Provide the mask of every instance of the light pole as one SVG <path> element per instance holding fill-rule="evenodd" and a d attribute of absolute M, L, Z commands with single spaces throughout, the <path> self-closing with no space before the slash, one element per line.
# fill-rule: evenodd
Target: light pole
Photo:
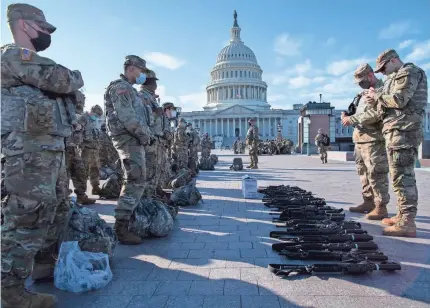
<path fill-rule="evenodd" d="M 311 120 L 309 116 L 308 121 L 308 135 L 307 150 L 307 156 L 308 156 L 312 155 L 310 153 L 310 144 L 311 140 L 310 129 Z"/>

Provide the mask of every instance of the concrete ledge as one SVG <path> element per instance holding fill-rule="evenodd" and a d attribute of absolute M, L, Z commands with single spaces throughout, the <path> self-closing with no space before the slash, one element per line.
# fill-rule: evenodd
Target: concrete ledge
<path fill-rule="evenodd" d="M 355 161 L 354 157 L 354 153 L 351 151 L 327 151 L 327 155 L 329 160 L 349 161 Z"/>
<path fill-rule="evenodd" d="M 430 166 L 430 159 L 420 159 L 421 167 L 425 168 L 429 168 Z"/>

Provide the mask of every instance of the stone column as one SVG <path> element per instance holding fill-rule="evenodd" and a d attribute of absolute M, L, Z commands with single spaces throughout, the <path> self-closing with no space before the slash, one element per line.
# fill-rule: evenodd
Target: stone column
<path fill-rule="evenodd" d="M 221 135 L 224 136 L 224 119 L 222 118 L 220 119 L 221 125 Z"/>

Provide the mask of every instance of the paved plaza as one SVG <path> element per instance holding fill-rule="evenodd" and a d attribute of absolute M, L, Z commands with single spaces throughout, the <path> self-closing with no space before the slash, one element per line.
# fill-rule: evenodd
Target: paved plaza
<path fill-rule="evenodd" d="M 202 171 L 197 179 L 197 185 L 203 196 L 204 202 L 194 206 L 181 208 L 173 231 L 167 238 L 149 239 L 139 246 L 125 246 L 118 243 L 112 268 L 114 279 L 105 289 L 83 294 L 75 294 L 56 290 L 52 283 L 32 285 L 35 290 L 55 293 L 59 298 L 59 308 L 186 308 L 203 307 L 207 308 L 308 307 L 366 307 L 379 308 L 430 307 L 430 171 L 423 169 L 416 170 L 420 199 L 417 221 L 418 237 L 414 239 L 383 237 L 379 222 L 370 222 L 362 219 L 362 215 L 347 212 L 348 218 L 356 220 L 373 236 L 383 252 L 393 260 L 402 262 L 402 271 L 391 273 L 376 272 L 363 276 L 305 276 L 283 279 L 272 275 L 267 268 L 268 263 L 281 263 L 287 261 L 271 250 L 271 244 L 277 241 L 269 237 L 269 232 L 275 229 L 267 210 L 259 200 L 242 199 L 240 177 L 246 174 L 254 176 L 260 185 L 296 185 L 326 199 L 328 205 L 347 208 L 361 202 L 359 179 L 353 162 L 330 161 L 324 166 L 317 157 L 298 156 L 260 156 L 259 170 L 230 171 L 229 167 L 234 157 L 230 151 L 219 152 L 219 161 L 215 171 Z M 114 202 L 101 201 L 98 205 L 89 207 L 97 210 L 107 222 L 113 223 Z M 390 214 L 395 214 L 395 196 L 391 189 Z M 248 156 L 242 156 L 245 164 L 249 162 Z"/>

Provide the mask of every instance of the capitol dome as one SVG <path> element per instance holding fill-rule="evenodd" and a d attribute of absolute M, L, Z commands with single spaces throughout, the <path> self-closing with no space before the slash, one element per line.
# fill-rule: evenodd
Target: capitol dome
<path fill-rule="evenodd" d="M 237 105 L 244 106 L 256 110 L 267 110 L 271 108 L 267 101 L 267 85 L 262 79 L 262 70 L 258 64 L 257 59 L 253 51 L 247 46 L 243 42 L 240 37 L 241 29 L 238 24 L 236 10 L 234 13 L 234 24 L 230 31 L 231 35 L 230 43 L 220 51 L 217 57 L 217 61 L 211 72 L 211 80 L 206 88 L 207 94 L 207 102 L 204 110 L 222 110 Z"/>

